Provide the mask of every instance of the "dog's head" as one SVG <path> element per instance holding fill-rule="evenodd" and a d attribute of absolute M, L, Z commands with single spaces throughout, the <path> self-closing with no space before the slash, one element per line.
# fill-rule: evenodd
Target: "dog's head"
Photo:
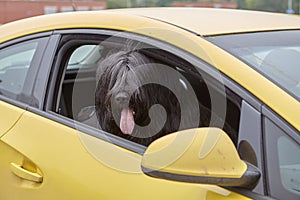
<path fill-rule="evenodd" d="M 136 124 L 143 126 L 149 123 L 149 117 L 147 111 L 150 101 L 151 95 L 149 94 L 150 86 L 141 86 L 142 79 L 143 75 L 141 71 L 146 74 L 146 69 L 145 65 L 151 63 L 151 60 L 142 54 L 136 51 L 126 52 L 122 51 L 111 55 L 102 61 L 97 72 L 96 103 L 97 116 L 99 120 L 101 128 L 107 131 L 114 132 L 118 132 L 118 128 L 123 134 L 132 135 Z M 143 70 L 139 69 L 143 68 Z"/>
<path fill-rule="evenodd" d="M 95 96 L 96 111 L 100 127 L 106 131 L 138 143 L 147 145 L 152 141 L 164 135 L 178 130 L 182 128 L 190 128 L 198 125 L 197 121 L 190 126 L 190 122 L 198 118 L 199 112 L 194 107 L 195 102 L 191 102 L 192 99 L 189 93 L 188 84 L 184 83 L 181 75 L 176 70 L 149 58 L 142 53 L 137 51 L 129 51 L 131 52 L 120 51 L 120 52 L 112 54 L 104 59 L 99 65 L 97 73 L 97 84 Z M 185 117 L 181 119 L 181 109 L 184 109 Z M 188 109 L 188 105 L 192 105 L 193 109 Z M 183 102 L 181 107 L 179 101 Z"/>
<path fill-rule="evenodd" d="M 175 95 L 168 89 L 161 85 L 153 83 L 144 83 L 145 79 L 151 79 L 151 76 L 157 76 L 158 72 L 150 68 L 156 63 L 141 53 L 136 51 L 126 52 L 122 51 L 111 55 L 104 59 L 100 64 L 97 73 L 97 83 L 95 100 L 97 116 L 99 121 L 100 127 L 104 130 L 126 138 L 143 144 L 147 144 L 154 139 L 159 137 L 164 134 L 178 129 L 180 117 L 180 110 L 178 102 Z M 153 106 L 158 104 L 164 108 L 164 113 L 160 111 L 156 112 Z M 152 113 L 148 111 L 152 109 Z"/>

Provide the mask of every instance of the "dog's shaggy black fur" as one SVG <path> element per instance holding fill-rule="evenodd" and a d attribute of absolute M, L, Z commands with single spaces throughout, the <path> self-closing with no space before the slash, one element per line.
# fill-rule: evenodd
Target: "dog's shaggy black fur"
<path fill-rule="evenodd" d="M 97 84 L 95 94 L 95 101 L 96 113 L 100 127 L 102 130 L 143 145 L 148 145 L 156 139 L 165 135 L 179 130 L 204 126 L 209 126 L 211 118 L 211 113 L 209 109 L 198 103 L 188 102 L 191 98 L 187 97 L 186 92 L 193 89 L 187 89 L 185 84 L 180 84 L 180 78 L 176 78 L 162 74 L 150 66 L 157 65 L 158 62 L 151 59 L 139 51 L 120 51 L 105 58 L 99 65 L 96 76 Z M 164 83 L 169 83 L 175 87 L 169 88 L 163 84 L 149 83 L 144 80 L 156 77 L 160 75 L 159 79 L 164 79 Z M 235 142 L 237 133 L 225 122 L 223 129 L 230 135 Z M 182 98 L 187 99 L 186 103 L 182 103 Z M 158 108 L 157 105 L 163 107 L 164 111 Z M 220 117 L 217 121 L 223 121 Z M 176 95 L 173 90 L 177 90 Z M 151 109 L 155 107 L 159 109 Z M 184 116 L 182 120 L 180 116 Z"/>
<path fill-rule="evenodd" d="M 153 83 L 145 84 L 142 82 L 150 76 L 157 76 L 159 72 L 155 72 L 147 65 L 156 63 L 138 51 L 132 51 L 128 52 L 122 51 L 109 56 L 100 63 L 97 73 L 97 83 L 95 95 L 96 113 L 101 129 L 119 136 L 125 138 L 143 145 L 148 145 L 153 141 L 158 138 L 169 133 L 178 131 L 181 119 L 181 108 L 175 94 L 166 87 L 162 85 Z M 129 119 L 132 113 L 135 124 L 133 130 L 122 131 L 121 125 L 122 109 L 128 114 Z M 159 111 L 155 112 L 156 109 L 153 109 L 154 112 L 148 111 L 151 107 L 158 104 L 166 110 L 163 112 Z"/>

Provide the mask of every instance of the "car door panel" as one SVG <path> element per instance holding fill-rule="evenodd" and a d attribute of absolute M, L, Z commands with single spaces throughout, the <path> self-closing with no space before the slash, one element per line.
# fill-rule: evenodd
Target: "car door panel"
<path fill-rule="evenodd" d="M 141 156 L 94 137 L 86 135 L 74 129 L 27 111 L 23 115 L 15 126 L 2 138 L 0 146 L 1 152 L 7 152 L 4 160 L 1 164 L 1 168 L 5 173 L 6 183 L 1 185 L 1 190 L 6 192 L 0 193 L 0 199 L 41 199 L 79 199 L 179 199 L 228 199 L 247 199 L 247 198 L 217 186 L 206 186 L 198 184 L 191 184 L 168 181 L 152 178 L 142 174 L 140 168 Z M 43 179 L 41 183 L 26 180 L 17 176 L 11 169 L 11 163 L 22 165 L 33 172 L 41 175 Z M 99 158 L 96 154 L 102 152 L 122 165 L 126 165 L 140 170 L 135 173 L 131 173 L 111 167 L 104 162 L 98 159 Z M 86 144 L 93 145 L 94 152 L 86 148 Z M 125 157 L 120 157 L 120 150 Z"/>
<path fill-rule="evenodd" d="M 4 135 L 16 122 L 20 117 L 25 110 L 22 109 L 18 107 L 12 105 L 6 102 L 2 101 L 0 101 L 0 119 L 1 117 L 0 124 L 0 137 Z"/>
<path fill-rule="evenodd" d="M 30 172 L 34 173 L 38 171 L 36 165 L 23 155 L 19 152 L 2 141 L 0 141 L 0 147 L 1 159 L 0 166 L 1 172 L 0 170 L 1 182 L 0 180 L 1 193 L 0 195 L 1 199 L 17 199 L 21 198 L 17 192 L 16 188 L 20 187 L 25 188 L 29 190 L 35 191 L 41 184 L 41 183 L 36 182 L 21 178 L 21 173 L 12 166 L 22 166 L 23 171 L 25 171 L 22 175 L 26 175 L 26 172 Z"/>

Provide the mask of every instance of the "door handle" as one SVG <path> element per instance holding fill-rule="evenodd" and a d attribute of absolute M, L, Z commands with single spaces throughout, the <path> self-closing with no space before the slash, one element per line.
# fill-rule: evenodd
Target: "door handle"
<path fill-rule="evenodd" d="M 17 176 L 23 179 L 24 179 L 35 182 L 40 183 L 43 181 L 43 177 L 39 174 L 34 172 L 31 172 L 25 169 L 21 166 L 17 164 L 13 163 L 11 163 L 10 166 L 12 172 Z"/>

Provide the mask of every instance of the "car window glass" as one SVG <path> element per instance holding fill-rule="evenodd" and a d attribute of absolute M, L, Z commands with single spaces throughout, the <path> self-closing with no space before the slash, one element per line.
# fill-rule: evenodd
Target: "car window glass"
<path fill-rule="evenodd" d="M 294 142 L 294 141 L 287 137 L 283 136 L 279 137 L 277 142 L 278 154 L 280 173 L 282 185 L 284 186 L 284 188 L 290 191 L 299 195 L 300 197 L 300 145 Z"/>
<path fill-rule="evenodd" d="M 30 67 L 39 44 L 41 40 L 34 40 L 14 45 L 0 50 L 0 90 L 1 94 L 16 99 L 17 95 L 21 93 L 24 86 L 25 80 Z"/>
<path fill-rule="evenodd" d="M 62 81 L 58 90 L 58 98 L 53 108 L 55 112 L 66 117 L 94 128 L 103 130 L 124 139 L 147 146 L 154 140 L 166 134 L 160 132 L 167 123 L 171 127 L 168 133 L 190 128 L 208 126 L 218 127 L 224 129 L 236 145 L 238 136 L 241 102 L 241 98 L 226 87 L 223 92 L 214 81 L 205 81 L 214 77 L 203 77 L 191 63 L 171 53 L 147 44 L 138 44 L 147 47 L 137 50 L 127 50 L 125 45 L 129 43 L 124 39 L 123 43 L 110 41 L 105 43 L 98 41 L 93 44 L 89 41 L 85 44 L 81 41 L 81 45 L 73 41 L 75 46 L 67 45 L 69 49 L 61 50 L 62 58 L 66 59 L 61 61 L 60 67 L 66 69 L 62 77 Z M 103 73 L 111 70 L 113 66 L 103 70 L 103 65 L 111 65 L 106 59 L 116 56 L 112 62 L 120 58 L 118 54 L 124 56 L 137 54 L 150 60 L 145 65 L 139 68 L 132 77 L 121 83 L 126 74 L 122 69 L 116 70 L 106 77 Z M 115 108 L 112 108 L 117 98 L 113 91 L 127 92 L 127 87 L 134 89 L 128 102 L 129 108 L 116 108 L 119 112 L 114 117 Z M 224 99 L 224 109 L 223 115 L 217 111 L 212 111 L 212 93 L 216 100 Z M 148 134 L 139 136 L 124 133 L 122 125 L 126 127 L 126 131 L 144 130 Z M 111 84 L 113 89 L 109 91 L 106 84 Z M 102 105 L 97 108 L 99 97 Z M 152 127 L 151 121 L 159 124 Z M 99 114 L 105 116 L 100 120 Z M 105 109 L 98 112 L 96 110 Z M 123 120 L 123 115 L 127 116 Z"/>
<path fill-rule="evenodd" d="M 84 67 L 91 67 L 92 64 L 96 64 L 99 60 L 101 56 L 100 51 L 101 53 L 101 46 L 97 45 L 82 45 L 73 52 L 68 63 L 67 70 L 74 69 L 78 69 Z"/>
<path fill-rule="evenodd" d="M 286 132 L 277 126 L 277 125 L 267 118 L 264 118 L 264 124 L 266 137 L 265 137 L 267 165 L 267 175 L 269 186 L 270 194 L 275 197 L 279 199 L 286 199 L 288 200 L 299 199 L 300 195 L 300 146 L 299 141 L 295 140 Z M 299 139 L 295 134 L 294 136 Z"/>
<path fill-rule="evenodd" d="M 279 86 L 299 100 L 300 98 L 300 70 L 299 66 L 300 52 L 300 46 L 299 41 L 300 35 L 298 30 L 291 30 L 289 31 L 275 31 L 247 34 L 236 34 L 230 35 L 209 37 L 208 40 L 223 48 L 245 62 Z"/>

